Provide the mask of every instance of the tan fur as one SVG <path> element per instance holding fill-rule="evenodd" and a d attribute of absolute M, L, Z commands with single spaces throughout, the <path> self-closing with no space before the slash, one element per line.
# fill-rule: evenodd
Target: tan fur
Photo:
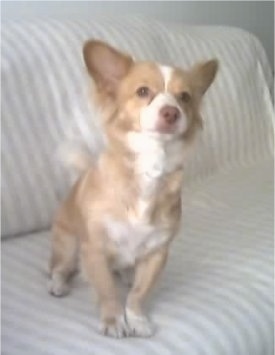
<path fill-rule="evenodd" d="M 110 237 L 104 223 L 106 216 L 126 224 L 131 220 L 140 220 L 139 200 L 142 193 L 141 179 L 136 170 L 137 157 L 127 144 L 127 132 L 139 132 L 141 128 L 139 118 L 141 108 L 149 104 L 156 94 L 163 90 L 164 83 L 157 66 L 153 63 L 142 62 L 136 63 L 128 56 L 120 53 L 106 44 L 96 41 L 90 41 L 84 47 L 84 58 L 89 72 L 95 82 L 96 103 L 103 109 L 104 128 L 108 138 L 108 145 L 94 166 L 89 168 L 79 179 L 60 208 L 53 227 L 53 237 L 51 267 L 52 282 L 49 291 L 56 295 L 62 295 L 60 291 L 76 268 L 76 255 L 79 248 L 86 273 L 98 296 L 101 314 L 102 330 L 105 334 L 118 337 L 126 335 L 148 336 L 152 334 L 152 330 L 142 311 L 142 305 L 165 263 L 169 245 L 177 231 L 181 215 L 181 190 L 183 174 L 182 165 L 157 180 L 153 191 L 147 199 L 147 207 L 145 219 L 147 224 L 164 229 L 169 237 L 161 246 L 140 255 L 134 262 L 135 274 L 134 284 L 128 296 L 126 307 L 127 324 L 125 323 L 124 308 L 119 299 L 112 271 L 112 265 L 119 255 L 119 248 Z M 176 97 L 183 91 L 188 91 L 192 97 L 189 103 L 179 103 L 189 119 L 187 132 L 178 139 L 191 143 L 201 122 L 198 109 L 201 96 L 213 80 L 217 65 L 212 63 L 209 68 L 196 67 L 193 71 L 186 72 L 175 68 L 168 90 Z M 139 86 L 148 86 L 151 90 L 149 96 L 142 99 L 135 94 Z M 213 73 L 200 75 L 200 70 Z M 53 282 L 57 277 L 58 283 Z"/>

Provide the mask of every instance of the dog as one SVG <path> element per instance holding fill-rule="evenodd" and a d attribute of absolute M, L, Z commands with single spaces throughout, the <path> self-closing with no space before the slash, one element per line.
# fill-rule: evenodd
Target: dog
<path fill-rule="evenodd" d="M 52 295 L 59 296 L 65 295 L 69 290 L 68 281 L 76 269 L 79 254 L 83 268 L 98 297 L 101 323 L 100 329 L 103 334 L 117 338 L 128 336 L 149 337 L 154 333 L 155 328 L 144 312 L 143 306 L 149 292 L 155 283 L 166 262 L 170 245 L 178 230 L 181 217 L 181 195 L 183 175 L 183 166 L 190 148 L 202 126 L 202 120 L 199 110 L 202 97 L 213 82 L 218 68 L 218 63 L 216 59 L 197 64 L 188 70 L 161 65 L 154 62 L 137 61 L 106 43 L 92 39 L 83 46 L 83 56 L 86 67 L 94 86 L 92 99 L 101 110 L 101 118 L 107 143 L 104 149 L 96 161 L 85 169 L 58 210 L 53 226 L 52 251 L 50 266 L 50 278 L 49 291 Z M 120 302 L 113 272 L 120 271 L 134 270 L 133 284 L 128 294 L 125 306 Z"/>

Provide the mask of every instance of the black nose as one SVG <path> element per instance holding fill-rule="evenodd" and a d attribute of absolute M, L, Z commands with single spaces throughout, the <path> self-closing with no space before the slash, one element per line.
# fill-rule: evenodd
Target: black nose
<path fill-rule="evenodd" d="M 160 117 L 165 120 L 166 123 L 171 124 L 172 124 L 177 121 L 180 116 L 180 112 L 178 108 L 173 106 L 167 106 L 169 105 L 162 107 L 159 113 Z"/>

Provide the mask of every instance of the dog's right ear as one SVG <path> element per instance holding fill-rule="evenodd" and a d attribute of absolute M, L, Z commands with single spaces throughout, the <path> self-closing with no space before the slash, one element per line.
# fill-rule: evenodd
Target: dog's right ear
<path fill-rule="evenodd" d="M 83 51 L 83 55 L 86 66 L 89 73 L 95 81 L 97 88 L 113 96 L 115 94 L 117 86 L 121 79 L 127 74 L 133 63 L 133 61 L 131 57 L 118 51 L 104 42 L 94 40 L 90 40 L 84 44 Z"/>

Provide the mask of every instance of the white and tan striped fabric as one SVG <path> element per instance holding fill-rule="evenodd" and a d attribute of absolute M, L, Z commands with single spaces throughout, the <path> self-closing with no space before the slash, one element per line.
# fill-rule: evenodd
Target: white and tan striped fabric
<path fill-rule="evenodd" d="M 272 319 L 273 315 L 273 243 L 272 122 L 274 114 L 269 91 L 272 84 L 272 76 L 263 48 L 255 37 L 239 29 L 219 27 L 186 27 L 179 25 L 169 25 L 138 17 L 127 19 L 105 19 L 73 22 L 39 21 L 3 24 L 2 32 L 2 235 L 6 237 L 2 245 L 2 354 L 115 354 L 268 355 L 273 353 Z M 61 300 L 52 298 L 46 294 L 46 267 L 49 251 L 49 233 L 40 231 L 49 227 L 54 210 L 67 188 L 71 177 L 56 160 L 56 150 L 73 126 L 75 132 L 71 140 L 87 144 L 91 150 L 97 149 L 100 139 L 95 117 L 86 102 L 86 75 L 81 56 L 82 42 L 89 38 L 104 39 L 139 58 L 186 67 L 197 61 L 214 57 L 220 60 L 220 72 L 215 83 L 207 95 L 203 108 L 204 130 L 195 154 L 187 166 L 183 201 L 184 213 L 183 228 L 173 248 L 167 269 L 149 308 L 152 318 L 159 326 L 156 336 L 150 340 L 134 339 L 116 340 L 101 338 L 95 331 L 97 319 L 94 305 L 90 302 L 89 291 L 78 279 L 71 295 Z M 86 127 L 92 127 L 90 137 L 85 137 Z"/>

